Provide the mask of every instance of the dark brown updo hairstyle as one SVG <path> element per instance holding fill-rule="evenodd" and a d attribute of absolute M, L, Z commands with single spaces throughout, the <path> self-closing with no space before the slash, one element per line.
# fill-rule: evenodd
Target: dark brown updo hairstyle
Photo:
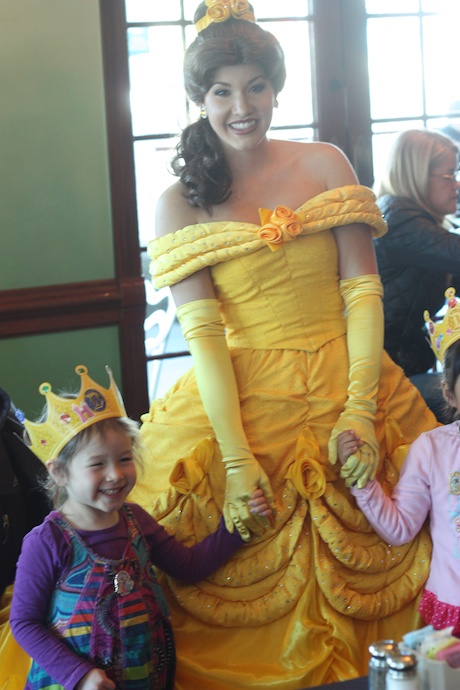
<path fill-rule="evenodd" d="M 443 364 L 443 376 L 449 390 L 453 395 L 457 380 L 460 375 L 460 339 L 451 344 L 444 353 Z M 446 403 L 447 410 L 445 415 L 446 419 L 445 423 L 450 423 L 460 418 L 460 412 L 454 407 Z"/>
<path fill-rule="evenodd" d="M 220 67 L 258 64 L 267 78 L 271 83 L 276 96 L 284 86 L 286 74 L 283 51 L 278 41 L 272 34 L 253 22 L 233 17 L 224 22 L 211 23 L 208 27 L 201 31 L 186 52 L 184 62 L 184 82 L 187 95 L 196 105 L 202 105 L 206 94 L 212 86 L 215 73 Z M 219 140 L 206 119 L 200 119 L 184 129 L 171 164 L 174 174 L 178 176 L 186 189 L 186 194 L 189 204 L 193 207 L 211 210 L 212 205 L 225 202 L 231 194 L 232 176 Z M 202 2 L 196 10 L 194 19 L 195 23 L 206 14 L 207 6 Z"/>

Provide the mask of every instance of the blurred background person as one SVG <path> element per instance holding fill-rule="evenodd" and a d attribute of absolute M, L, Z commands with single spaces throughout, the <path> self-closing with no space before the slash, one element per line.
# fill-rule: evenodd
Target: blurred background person
<path fill-rule="evenodd" d="M 374 186 L 378 204 L 388 225 L 388 233 L 375 241 L 377 259 L 384 290 L 385 348 L 390 356 L 417 385 L 435 414 L 441 419 L 444 405 L 438 393 L 436 377 L 428 377 L 425 373 L 435 368 L 435 358 L 428 341 L 423 315 L 425 308 L 435 315 L 444 304 L 443 295 L 448 285 L 460 288 L 460 236 L 450 231 L 452 225 L 446 216 L 456 213 L 460 177 L 458 172 L 459 150 L 457 143 L 445 135 L 435 131 L 411 129 L 403 132 L 396 139 L 390 152 L 382 179 Z"/>
<path fill-rule="evenodd" d="M 440 129 L 441 132 L 455 141 L 460 147 L 460 100 L 456 100 L 451 103 L 448 113 L 455 118 L 449 119 L 448 124 Z M 457 197 L 457 207 L 455 215 L 453 219 L 454 224 L 458 227 L 460 227 L 460 196 Z"/>

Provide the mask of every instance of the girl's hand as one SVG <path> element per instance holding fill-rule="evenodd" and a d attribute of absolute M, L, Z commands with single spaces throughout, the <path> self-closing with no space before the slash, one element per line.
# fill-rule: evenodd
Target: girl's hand
<path fill-rule="evenodd" d="M 337 452 L 339 461 L 341 465 L 345 464 L 349 457 L 355 453 L 363 444 L 363 443 L 359 435 L 353 430 L 347 430 L 340 433 L 337 438 Z"/>
<path fill-rule="evenodd" d="M 75 687 L 75 690 L 115 690 L 116 686 L 114 682 L 108 678 L 106 674 L 102 669 L 94 668 L 82 677 Z"/>
<path fill-rule="evenodd" d="M 273 512 L 268 503 L 265 497 L 264 493 L 262 489 L 256 489 L 253 493 L 251 498 L 248 502 L 249 509 L 251 514 L 255 514 L 264 517 L 268 518 L 272 527 L 274 523 L 274 516 Z"/>

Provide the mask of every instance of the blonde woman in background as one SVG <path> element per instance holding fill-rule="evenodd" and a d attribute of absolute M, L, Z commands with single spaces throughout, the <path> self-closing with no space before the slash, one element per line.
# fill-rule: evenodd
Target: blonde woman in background
<path fill-rule="evenodd" d="M 458 173 L 459 152 L 456 142 L 436 131 L 412 129 L 402 132 L 397 138 L 390 152 L 382 179 L 375 187 L 377 202 L 388 225 L 388 234 L 375 240 L 377 262 L 384 289 L 384 315 L 385 325 L 384 346 L 389 355 L 410 376 L 425 373 L 435 365 L 435 358 L 428 342 L 423 316 L 425 308 L 433 315 L 443 306 L 444 291 L 450 284 L 459 289 L 460 265 L 460 236 L 448 230 L 453 227 L 446 217 L 456 211 L 460 177 Z"/>

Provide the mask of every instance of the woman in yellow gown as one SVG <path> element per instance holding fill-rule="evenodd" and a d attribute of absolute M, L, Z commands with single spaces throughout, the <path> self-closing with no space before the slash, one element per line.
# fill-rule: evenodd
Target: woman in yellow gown
<path fill-rule="evenodd" d="M 155 238 L 149 248 L 156 287 L 171 286 L 179 319 L 193 356 L 193 366 L 143 418 L 144 471 L 131 498 L 147 509 L 181 540 L 191 545 L 216 528 L 223 511 L 228 527 L 246 535 L 248 526 L 259 535 L 210 579 L 192 587 L 162 576 L 175 630 L 178 662 L 176 687 L 180 690 L 296 689 L 367 674 L 368 645 L 379 638 L 397 638 L 420 624 L 416 604 L 428 572 L 431 544 L 425 531 L 407 546 L 395 548 L 380 541 L 356 506 L 347 486 L 364 483 L 376 474 L 389 492 L 394 484 L 408 444 L 437 423 L 416 390 L 382 350 L 383 328 L 380 286 L 371 237 L 387 231 L 371 190 L 359 185 L 347 158 L 332 144 L 277 141 L 267 138 L 273 108 L 285 77 L 283 53 L 276 39 L 257 25 L 247 0 L 209 0 L 199 6 L 195 18 L 198 36 L 185 55 L 185 80 L 189 97 L 202 108 L 200 119 L 184 131 L 175 169 L 180 179 L 162 195 L 158 206 Z M 346 428 L 358 429 L 364 446 L 340 469 L 335 462 L 337 433 Z M 262 487 L 274 509 L 274 519 L 256 522 L 246 504 L 254 486 Z"/>
<path fill-rule="evenodd" d="M 195 18 L 198 35 L 185 58 L 185 82 L 189 97 L 201 107 L 201 118 L 185 130 L 174 168 L 180 179 L 163 194 L 158 206 L 155 238 L 149 246 L 155 286 L 170 286 L 195 364 L 142 419 L 146 470 L 132 497 L 150 510 L 183 541 L 193 543 L 215 528 L 223 510 L 229 529 L 259 528 L 260 535 L 210 579 L 193 588 L 163 577 L 172 615 L 178 650 L 177 689 L 301 688 L 367 674 L 368 644 L 380 638 L 397 637 L 418 626 L 417 599 L 428 570 L 430 542 L 426 532 L 402 549 L 382 543 L 356 507 L 346 485 L 366 482 L 376 471 L 390 492 L 408 443 L 437 423 L 417 392 L 382 350 L 381 290 L 371 240 L 387 231 L 371 190 L 359 185 L 349 162 L 336 147 L 323 143 L 297 143 L 267 139 L 267 130 L 285 74 L 282 52 L 276 39 L 253 22 L 252 8 L 245 2 L 209 2 L 199 5 Z M 275 516 L 272 526 L 254 525 L 244 499 L 256 483 L 274 496 Z M 337 432 L 358 425 L 364 446 L 341 471 L 334 462 Z"/>

